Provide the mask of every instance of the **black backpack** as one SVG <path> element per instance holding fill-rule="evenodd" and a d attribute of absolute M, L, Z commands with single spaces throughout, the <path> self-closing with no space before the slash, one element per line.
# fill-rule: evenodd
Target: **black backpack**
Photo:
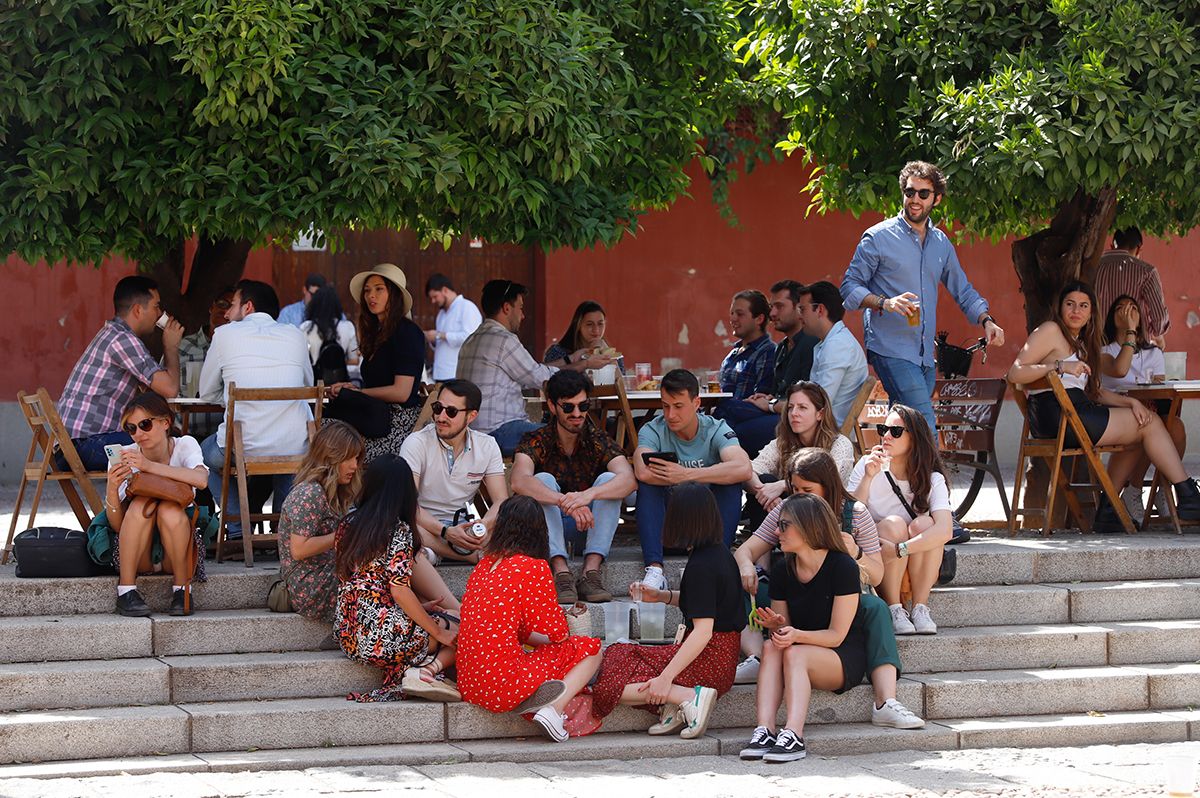
<path fill-rule="evenodd" d="M 344 349 L 334 338 L 333 340 L 323 341 L 316 360 L 313 365 L 314 381 L 321 380 L 327 386 L 336 383 L 350 381 L 346 364 L 346 354 Z"/>

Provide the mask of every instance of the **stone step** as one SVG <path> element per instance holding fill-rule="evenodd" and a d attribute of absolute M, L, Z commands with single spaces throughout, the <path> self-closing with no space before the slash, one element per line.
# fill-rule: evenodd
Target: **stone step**
<path fill-rule="evenodd" d="M 62 662 L 0 664 L 0 712 L 66 708 L 119 707 L 134 705 L 161 705 L 170 703 L 170 669 L 167 664 L 153 658 L 70 661 Z"/>
<path fill-rule="evenodd" d="M 309 652 L 227 654 L 163 657 L 161 662 L 170 668 L 170 702 L 178 704 L 205 702 L 328 697 L 344 697 L 349 691 L 368 691 L 382 685 L 382 671 L 351 661 L 340 651 L 315 651 Z"/>
<path fill-rule="evenodd" d="M 951 671 L 980 671 L 1063 667 L 1102 666 L 1108 664 L 1108 649 L 1110 631 L 1106 626 L 1057 625 L 1001 626 L 983 626 L 956 628 L 940 627 L 937 635 L 905 635 L 896 638 L 903 670 L 907 674 L 924 674 Z"/>
<path fill-rule="evenodd" d="M 141 756 L 189 752 L 190 717 L 182 708 L 168 705 L 101 708 L 82 710 L 63 710 L 0 714 L 0 764 L 27 762 Z"/>
<path fill-rule="evenodd" d="M 1097 582 L 1053 585 L 1070 590 L 1070 617 L 1073 622 L 1085 623 L 1116 621 L 1165 620 L 1200 617 L 1200 579 L 1179 579 L 1171 580 L 1153 579 L 1143 581 Z"/>
<path fill-rule="evenodd" d="M 275 613 L 260 607 L 251 609 L 201 610 L 189 617 L 152 616 L 154 654 L 162 656 L 289 651 L 305 651 L 337 648 L 330 623 L 311 620 L 294 613 Z"/>
<path fill-rule="evenodd" d="M 1030 584 L 1008 585 L 961 585 L 956 583 L 948 586 L 934 588 L 930 600 L 930 609 L 939 628 L 1033 624 L 1060 624 L 1070 622 L 1069 587 Z"/>
<path fill-rule="evenodd" d="M 126 618 L 115 614 L 23 616 L 0 617 L 0 639 L 5 643 L 0 649 L 0 663 L 111 658 L 116 659 L 150 656 L 153 652 L 152 639 L 152 620 L 148 618 Z"/>

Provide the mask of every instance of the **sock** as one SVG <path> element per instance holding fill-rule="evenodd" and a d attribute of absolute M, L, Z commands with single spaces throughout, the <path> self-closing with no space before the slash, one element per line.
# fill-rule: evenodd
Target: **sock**
<path fill-rule="evenodd" d="M 180 585 L 173 585 L 172 588 L 173 591 L 179 591 L 184 589 L 184 587 Z"/>
<path fill-rule="evenodd" d="M 897 603 L 898 604 L 890 604 L 889 607 L 890 610 L 901 607 L 901 604 Z"/>
<path fill-rule="evenodd" d="M 120 597 L 132 591 L 136 590 L 136 585 L 117 585 L 117 596 Z"/>

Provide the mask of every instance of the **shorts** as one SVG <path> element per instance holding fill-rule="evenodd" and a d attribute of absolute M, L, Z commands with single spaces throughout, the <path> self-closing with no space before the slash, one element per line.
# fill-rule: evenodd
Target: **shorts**
<path fill-rule="evenodd" d="M 1061 418 L 1061 409 L 1057 400 L 1051 391 L 1030 395 L 1028 404 L 1030 430 L 1035 438 L 1056 438 Z M 1078 388 L 1068 388 L 1067 393 L 1093 445 L 1099 441 L 1107 427 L 1109 419 L 1109 408 L 1088 399 L 1083 390 Z M 1079 446 L 1079 442 L 1072 429 L 1068 427 L 1063 444 L 1071 448 Z"/>

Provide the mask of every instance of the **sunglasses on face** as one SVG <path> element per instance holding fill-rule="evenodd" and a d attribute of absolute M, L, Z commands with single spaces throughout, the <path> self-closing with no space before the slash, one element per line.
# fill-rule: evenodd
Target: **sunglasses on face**
<path fill-rule="evenodd" d="M 881 438 L 890 433 L 891 437 L 894 439 L 899 439 L 905 431 L 904 426 L 891 426 L 883 424 L 876 424 L 876 429 L 878 434 Z"/>
<path fill-rule="evenodd" d="M 585 400 L 578 403 L 566 402 L 562 402 L 557 405 L 562 411 L 568 414 L 575 412 L 576 409 L 583 413 L 587 413 L 590 409 L 590 400 Z"/>
<path fill-rule="evenodd" d="M 903 194 L 906 198 L 910 199 L 917 195 L 922 200 L 928 199 L 935 192 L 931 189 L 917 189 L 910 187 L 903 189 Z"/>
<path fill-rule="evenodd" d="M 125 423 L 123 426 L 123 430 L 132 437 L 137 428 L 144 432 L 149 432 L 153 427 L 155 419 L 151 418 L 146 418 L 136 424 L 130 423 Z"/>
<path fill-rule="evenodd" d="M 444 413 L 450 419 L 455 419 L 460 412 L 468 412 L 464 409 L 445 405 L 439 402 L 435 402 L 430 406 L 434 417 Z"/>

